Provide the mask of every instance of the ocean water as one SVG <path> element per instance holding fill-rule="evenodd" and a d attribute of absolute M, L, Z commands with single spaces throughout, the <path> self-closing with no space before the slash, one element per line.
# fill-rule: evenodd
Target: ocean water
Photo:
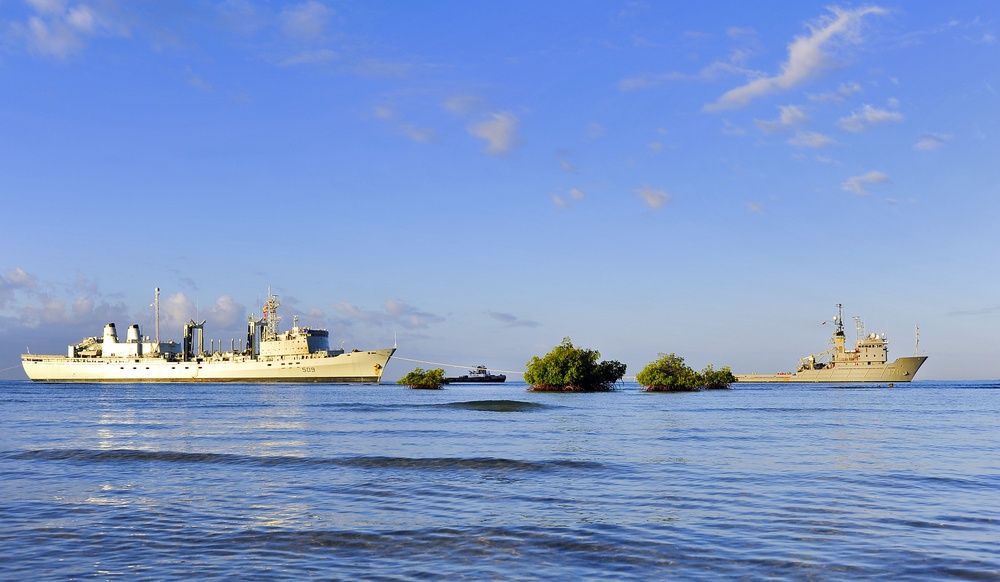
<path fill-rule="evenodd" d="M 713 580 L 1000 579 L 1000 383 L 917 382 L 887 387 L 736 385 L 729 391 L 651 395 L 626 382 L 617 392 L 596 394 L 540 394 L 528 392 L 524 384 L 453 385 L 439 391 L 418 391 L 394 385 L 43 385 L 24 382 L 0 382 L 0 579 L 359 579 L 382 580 L 458 579 Z"/>

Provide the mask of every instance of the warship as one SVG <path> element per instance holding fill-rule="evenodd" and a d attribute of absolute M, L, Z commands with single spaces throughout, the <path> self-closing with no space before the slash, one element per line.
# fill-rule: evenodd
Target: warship
<path fill-rule="evenodd" d="M 107 383 L 116 382 L 228 382 L 380 383 L 383 370 L 397 347 L 364 351 L 329 348 L 329 331 L 298 326 L 296 317 L 291 330 L 279 331 L 277 309 L 281 303 L 269 290 L 262 317 L 249 316 L 245 347 L 241 337 L 238 348 L 234 338 L 230 350 L 224 351 L 221 340 L 217 350 L 212 339 L 209 352 L 204 349 L 204 320 L 199 323 L 191 320 L 183 326 L 182 343 L 159 341 L 159 287 L 155 292 L 156 335 L 154 339 L 142 336 L 138 324 L 128 327 L 125 341 L 120 341 L 114 323 L 106 324 L 102 334 L 68 346 L 67 356 L 22 354 L 22 365 L 30 380 L 43 382 Z"/>
<path fill-rule="evenodd" d="M 738 382 L 774 383 L 779 382 L 824 382 L 847 383 L 882 382 L 910 382 L 928 356 L 917 355 L 918 347 L 914 356 L 897 358 L 894 362 L 888 362 L 887 340 L 885 334 L 865 333 L 863 322 L 855 316 L 857 334 L 854 349 L 847 349 L 843 323 L 843 304 L 837 304 L 838 314 L 834 319 L 835 323 L 831 349 L 801 359 L 796 371 L 773 374 L 736 374 Z"/>

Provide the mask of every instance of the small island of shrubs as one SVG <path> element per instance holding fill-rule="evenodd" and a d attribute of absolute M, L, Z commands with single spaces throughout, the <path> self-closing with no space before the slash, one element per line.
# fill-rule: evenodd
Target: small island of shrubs
<path fill-rule="evenodd" d="M 626 365 L 614 360 L 600 361 L 600 353 L 595 350 L 575 347 L 569 337 L 564 337 L 562 343 L 543 357 L 534 357 L 527 363 L 524 378 L 531 392 L 590 392 L 613 391 L 626 372 Z M 724 389 L 738 381 L 727 365 L 716 371 L 710 363 L 701 373 L 694 370 L 684 362 L 683 358 L 673 353 L 661 354 L 659 359 L 646 365 L 636 376 L 636 380 L 646 392 L 677 392 Z M 415 389 L 440 389 L 446 382 L 443 369 L 424 370 L 419 367 L 396 381 Z"/>
<path fill-rule="evenodd" d="M 569 337 L 564 337 L 563 342 L 542 358 L 534 357 L 527 363 L 524 377 L 531 391 L 564 392 L 582 392 L 611 391 L 624 376 L 626 365 L 614 360 L 600 361 L 600 353 L 594 350 L 575 347 Z M 635 378 L 646 392 L 669 392 L 726 389 L 737 380 L 727 365 L 716 371 L 711 364 L 699 373 L 683 362 L 683 357 L 671 354 L 661 354 L 659 359 L 648 364 Z"/>
<path fill-rule="evenodd" d="M 418 389 L 440 389 L 445 382 L 444 375 L 444 370 L 440 368 L 425 371 L 419 367 L 397 380 L 397 384 L 407 385 L 411 388 Z"/>
<path fill-rule="evenodd" d="M 531 391 L 558 392 L 589 392 L 613 390 L 616 383 L 622 379 L 626 370 L 625 364 L 614 360 L 600 361 L 600 353 L 592 350 L 574 347 L 569 337 L 565 337 L 560 345 L 556 347 L 543 358 L 533 357 L 527 364 L 524 378 Z"/>
<path fill-rule="evenodd" d="M 636 377 L 636 381 L 648 392 L 661 392 L 694 391 L 705 389 L 725 389 L 737 380 L 727 365 L 716 371 L 710 363 L 700 374 L 685 364 L 683 358 L 674 354 L 661 354 L 659 359 L 647 365 Z"/>

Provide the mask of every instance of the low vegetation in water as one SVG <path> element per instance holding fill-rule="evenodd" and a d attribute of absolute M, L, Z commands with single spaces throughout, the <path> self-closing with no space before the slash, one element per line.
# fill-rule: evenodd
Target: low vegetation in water
<path fill-rule="evenodd" d="M 529 390 L 555 392 L 589 392 L 614 390 L 615 384 L 622 379 L 626 370 L 625 364 L 614 360 L 599 361 L 601 355 L 598 351 L 574 347 L 569 337 L 565 337 L 560 345 L 541 358 L 535 356 L 527 363 L 524 379 L 530 385 Z"/>
<path fill-rule="evenodd" d="M 407 385 L 411 388 L 418 389 L 440 389 L 445 382 L 444 375 L 444 370 L 440 368 L 425 371 L 419 367 L 397 380 L 397 384 Z"/>
<path fill-rule="evenodd" d="M 683 358 L 671 353 L 663 355 L 657 360 L 648 364 L 636 377 L 636 381 L 648 392 L 664 392 L 695 391 L 703 389 L 724 389 L 737 380 L 728 366 L 715 370 L 711 364 L 699 373 L 686 364 Z"/>
<path fill-rule="evenodd" d="M 704 380 L 704 388 L 709 390 L 718 389 L 728 389 L 731 384 L 738 381 L 729 366 L 724 366 L 718 370 L 714 370 L 710 363 L 701 374 Z"/>

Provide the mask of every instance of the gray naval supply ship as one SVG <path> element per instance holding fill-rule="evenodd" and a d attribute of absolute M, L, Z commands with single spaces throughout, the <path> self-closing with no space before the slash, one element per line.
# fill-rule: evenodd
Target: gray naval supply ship
<path fill-rule="evenodd" d="M 910 382 L 927 357 L 918 355 L 897 358 L 894 362 L 888 363 L 887 341 L 884 334 L 865 333 L 863 323 L 856 317 L 857 338 L 853 349 L 846 349 L 841 304 L 837 304 L 838 314 L 834 319 L 835 327 L 832 340 L 832 347 L 825 351 L 802 358 L 796 371 L 776 374 L 736 374 L 738 382 L 774 383 L 779 382 L 829 382 L 844 383 L 867 382 Z"/>
<path fill-rule="evenodd" d="M 22 354 L 22 365 L 30 380 L 44 382 L 243 382 L 379 383 L 385 367 L 396 348 L 346 352 L 342 349 L 329 349 L 329 331 L 297 326 L 297 320 L 289 331 L 279 332 L 277 309 L 281 302 L 269 291 L 262 318 L 249 317 L 245 349 L 241 338 L 238 350 L 234 339 L 230 350 L 223 352 L 221 340 L 217 350 L 204 351 L 204 321 L 197 323 L 193 320 L 184 325 L 182 343 L 159 341 L 159 291 L 157 287 L 155 305 L 156 319 L 156 336 L 154 341 L 140 335 L 139 326 L 134 324 L 128 328 L 125 341 L 120 341 L 114 323 L 106 324 L 102 337 L 91 337 L 69 346 L 67 356 Z"/>

